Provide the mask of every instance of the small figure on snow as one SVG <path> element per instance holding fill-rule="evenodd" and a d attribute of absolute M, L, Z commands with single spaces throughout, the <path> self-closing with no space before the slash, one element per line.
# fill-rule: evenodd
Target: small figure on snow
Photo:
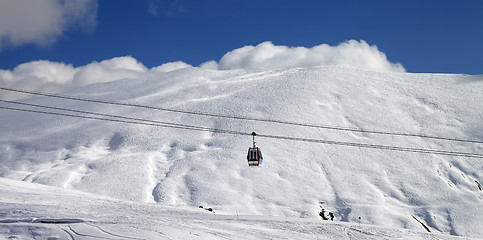
<path fill-rule="evenodd" d="M 323 210 L 320 212 L 319 211 L 319 216 L 321 216 L 323 220 L 328 220 L 328 219 L 325 215 L 325 209 L 321 209 Z"/>

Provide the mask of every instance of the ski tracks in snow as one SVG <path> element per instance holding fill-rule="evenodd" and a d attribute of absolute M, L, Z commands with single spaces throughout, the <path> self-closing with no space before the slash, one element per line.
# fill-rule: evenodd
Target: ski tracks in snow
<path fill-rule="evenodd" d="M 59 226 L 59 228 L 69 236 L 71 240 L 82 239 L 110 239 L 114 240 L 121 239 L 128 239 L 139 240 L 144 238 L 131 237 L 114 233 L 99 226 L 92 224 L 75 224 L 77 225 Z"/>

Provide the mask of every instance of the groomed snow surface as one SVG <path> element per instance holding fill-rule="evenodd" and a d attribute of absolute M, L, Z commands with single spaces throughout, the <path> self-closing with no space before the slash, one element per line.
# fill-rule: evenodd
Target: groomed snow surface
<path fill-rule="evenodd" d="M 151 126 L 0 109 L 0 238 L 13 239 L 344 239 L 454 239 L 483 238 L 483 159 L 374 149 L 257 137 L 256 142 L 263 152 L 263 167 L 249 168 L 246 159 L 247 150 L 252 144 L 252 136 Z M 265 71 L 239 70 L 210 70 L 191 67 L 170 72 L 158 72 L 146 77 L 95 84 L 68 91 L 64 95 L 187 111 L 382 131 L 397 132 L 465 139 L 483 140 L 483 76 L 435 74 L 387 73 L 344 67 L 328 66 Z M 34 97 L 21 102 L 106 114 L 249 133 L 255 130 L 257 134 L 462 152 L 483 153 L 483 143 L 341 131 L 268 122 L 237 119 L 45 97 Z M 83 113 L 75 113 L 2 102 L 0 106 L 88 116 Z M 325 216 L 334 215 L 333 221 L 323 220 L 319 214 L 323 208 Z"/>

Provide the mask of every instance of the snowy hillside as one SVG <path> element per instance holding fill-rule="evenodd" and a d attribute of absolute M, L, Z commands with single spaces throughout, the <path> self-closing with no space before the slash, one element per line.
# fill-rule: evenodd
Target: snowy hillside
<path fill-rule="evenodd" d="M 405 237 L 409 239 L 426 239 L 425 224 L 439 239 L 453 239 L 447 235 L 483 238 L 483 192 L 479 187 L 483 182 L 483 159 L 385 150 L 286 140 L 259 136 L 256 140 L 264 155 L 263 167 L 254 169 L 247 166 L 246 153 L 252 142 L 251 136 L 87 119 L 0 109 L 0 183 L 2 191 L 0 211 L 0 227 L 7 237 L 38 222 L 26 224 L 25 219 L 38 218 L 43 209 L 53 218 L 66 218 L 81 220 L 85 231 L 104 231 L 106 226 L 119 223 L 119 228 L 149 216 L 145 211 L 151 209 L 162 216 L 166 228 L 138 225 L 137 231 L 107 227 L 123 236 L 154 236 L 186 221 L 185 227 L 179 227 L 171 237 L 180 238 L 194 232 L 202 237 L 229 238 L 249 226 L 261 232 L 248 238 L 282 238 L 281 229 L 286 232 L 300 225 L 307 226 L 308 230 L 293 230 L 293 236 L 286 239 L 317 238 L 338 239 L 346 237 L 359 239 Z M 483 141 L 483 78 L 478 76 L 435 74 L 385 73 L 352 68 L 331 66 L 262 71 L 234 70 L 210 70 L 191 67 L 166 73 L 153 73 L 147 77 L 94 84 L 67 92 L 62 95 L 193 112 L 370 130 L 436 136 Z M 283 124 L 270 121 L 253 121 L 142 108 L 38 96 L 21 102 L 68 109 L 248 133 L 253 131 L 266 136 L 276 136 L 483 154 L 483 143 L 353 132 Z M 95 117 L 99 116 L 1 102 L 0 107 L 18 108 Z M 245 223 L 226 223 L 228 235 L 220 234 L 221 228 L 211 233 L 211 223 L 220 224 L 238 215 L 243 216 Z M 322 220 L 319 214 L 322 208 L 334 214 L 334 222 Z M 60 234 L 76 234 L 73 229 L 52 227 Z M 59 193 L 68 202 L 51 203 Z M 216 210 L 212 213 L 198 209 L 199 205 Z M 360 234 L 359 220 L 367 231 Z M 105 224 L 84 224 L 90 222 L 109 222 Z M 31 182 L 60 188 L 44 187 Z M 106 220 L 106 216 L 119 218 Z"/>

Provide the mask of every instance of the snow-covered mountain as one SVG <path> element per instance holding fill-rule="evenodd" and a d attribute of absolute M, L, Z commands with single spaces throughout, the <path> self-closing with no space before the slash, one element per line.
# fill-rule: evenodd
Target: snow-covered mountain
<path fill-rule="evenodd" d="M 125 106 L 38 96 L 21 102 L 60 108 L 247 133 L 247 135 L 182 129 L 121 122 L 94 120 L 55 115 L 0 109 L 0 183 L 1 187 L 0 228 L 6 236 L 33 236 L 27 231 L 17 230 L 45 224 L 40 221 L 47 218 L 75 220 L 62 223 L 73 227 L 44 227 L 45 233 L 74 238 L 82 237 L 82 231 L 96 231 L 110 237 L 149 236 L 180 226 L 170 238 L 189 237 L 191 232 L 210 238 L 243 238 L 246 225 L 259 229 L 248 238 L 281 238 L 277 231 L 293 229 L 290 239 L 305 238 L 339 239 L 349 236 L 359 239 L 403 237 L 426 239 L 426 225 L 440 239 L 452 239 L 448 235 L 483 238 L 483 190 L 483 159 L 446 155 L 405 152 L 270 138 L 276 136 L 458 152 L 483 154 L 483 77 L 477 76 L 437 74 L 386 73 L 346 67 L 327 66 L 278 70 L 210 70 L 191 67 L 169 72 L 156 72 L 146 77 L 94 84 L 67 92 L 62 95 L 135 105 Z M 277 123 L 273 121 L 255 121 L 238 118 L 252 118 L 347 128 L 477 140 L 473 142 L 344 131 Z M 151 207 L 164 221 L 174 215 L 172 223 L 161 229 L 147 223 L 144 229 L 136 232 L 127 219 L 143 219 Z M 252 144 L 252 130 L 263 136 L 255 138 L 264 155 L 263 167 L 249 168 L 246 159 L 247 150 Z M 93 117 L 99 116 L 1 102 L 0 107 L 17 108 Z M 210 224 L 235 219 L 238 214 L 245 222 L 227 224 L 227 235 L 220 234 L 221 229 L 210 231 Z M 318 215 L 323 207 L 325 214 L 332 213 L 335 220 L 329 224 Z M 105 216 L 116 216 L 108 231 L 97 222 L 107 221 Z M 203 113 L 236 117 L 231 118 L 182 113 L 183 112 Z M 305 224 L 314 235 L 294 227 Z M 215 214 L 197 208 L 201 205 L 215 210 Z M 180 111 L 165 111 L 153 108 L 175 109 Z M 43 218 L 38 214 L 44 209 L 47 216 Z M 361 223 L 367 231 L 357 230 Z M 111 211 L 126 211 L 123 215 Z M 38 183 L 58 188 L 43 187 Z M 183 219 L 190 219 L 186 226 Z"/>

